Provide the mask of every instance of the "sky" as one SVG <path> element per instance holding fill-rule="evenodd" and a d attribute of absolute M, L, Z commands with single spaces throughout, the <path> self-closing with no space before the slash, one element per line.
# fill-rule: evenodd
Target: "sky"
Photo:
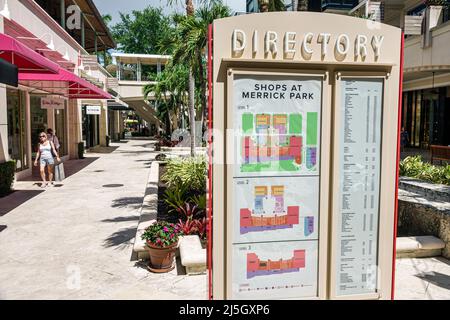
<path fill-rule="evenodd" d="M 178 0 L 179 5 L 169 7 L 166 0 L 93 0 L 98 9 L 101 14 L 109 14 L 113 17 L 111 24 L 114 24 L 120 21 L 119 12 L 126 13 L 130 13 L 134 10 L 140 10 L 148 6 L 161 7 L 163 8 L 165 13 L 178 12 L 184 13 L 185 7 L 185 0 Z M 245 12 L 246 0 L 223 0 L 223 2 L 229 6 L 233 11 L 240 12 Z M 194 0 L 194 6 L 196 1 Z"/>

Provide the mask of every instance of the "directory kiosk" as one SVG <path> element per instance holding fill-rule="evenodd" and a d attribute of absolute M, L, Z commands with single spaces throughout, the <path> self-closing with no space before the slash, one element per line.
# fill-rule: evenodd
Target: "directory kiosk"
<path fill-rule="evenodd" d="M 402 33 L 400 29 L 373 21 L 341 15 L 306 12 L 275 12 L 238 16 L 217 20 L 212 25 L 210 53 L 211 137 L 210 142 L 209 213 L 212 217 L 211 244 L 209 252 L 210 298 L 215 299 L 391 299 L 395 258 L 396 192 L 397 182 L 399 103 L 401 87 Z"/>

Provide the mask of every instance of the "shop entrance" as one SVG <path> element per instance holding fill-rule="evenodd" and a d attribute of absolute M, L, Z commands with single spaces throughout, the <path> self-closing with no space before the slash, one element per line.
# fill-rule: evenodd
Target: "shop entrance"
<path fill-rule="evenodd" d="M 7 89 L 7 96 L 8 140 L 8 152 L 10 158 L 16 161 L 16 171 L 21 171 L 26 169 L 29 167 L 28 160 L 26 137 L 26 124 L 25 126 L 26 115 L 25 100 L 24 93 L 17 90 Z"/>
<path fill-rule="evenodd" d="M 32 155 L 33 159 L 35 158 L 39 141 L 39 132 L 45 132 L 48 127 L 48 120 L 47 109 L 41 109 L 41 96 L 30 96 L 30 106 L 31 128 L 31 141 Z"/>
<path fill-rule="evenodd" d="M 87 112 L 87 106 L 83 105 L 82 110 L 83 128 L 82 133 L 86 148 L 90 148 L 99 145 L 99 115 L 89 114 Z"/>

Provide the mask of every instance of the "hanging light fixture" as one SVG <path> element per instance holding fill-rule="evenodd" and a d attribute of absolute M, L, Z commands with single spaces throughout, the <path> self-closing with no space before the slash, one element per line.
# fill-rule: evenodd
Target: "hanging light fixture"
<path fill-rule="evenodd" d="M 49 45 L 48 43 L 46 47 L 51 50 L 54 51 L 55 51 L 55 46 L 53 41 L 53 37 L 51 35 L 50 41 Z"/>

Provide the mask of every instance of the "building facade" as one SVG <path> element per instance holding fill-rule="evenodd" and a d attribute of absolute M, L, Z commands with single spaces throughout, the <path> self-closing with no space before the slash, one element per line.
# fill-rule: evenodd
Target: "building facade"
<path fill-rule="evenodd" d="M 260 0 L 246 0 L 246 12 L 249 13 L 254 13 L 259 12 L 259 4 Z M 322 1 L 320 0 L 309 0 L 308 3 L 308 11 L 312 11 L 319 12 L 321 11 Z M 284 0 L 285 10 L 288 11 L 297 11 L 298 3 L 299 0 Z"/>
<path fill-rule="evenodd" d="M 450 123 L 450 56 L 449 52 L 450 34 L 450 1 L 446 1 L 446 5 L 433 5 L 422 0 L 383 0 L 379 1 L 365 0 L 321 0 L 321 8 L 324 13 L 347 14 L 378 21 L 402 28 L 405 34 L 404 71 L 402 115 L 402 127 L 409 133 L 408 147 L 427 149 L 432 145 L 450 145 L 450 131 L 447 127 Z M 258 1 L 247 0 L 247 12 L 256 12 L 252 9 L 257 7 Z"/>
<path fill-rule="evenodd" d="M 78 158 L 78 146 L 81 141 L 87 146 L 91 146 L 87 141 L 86 129 L 96 133 L 94 144 L 105 145 L 109 131 L 108 108 L 108 99 L 115 98 L 108 93 L 107 79 L 112 77 L 100 64 L 100 53 L 116 46 L 92 1 L 58 1 L 2 0 L 0 6 L 0 44 L 3 48 L 8 42 L 12 42 L 23 51 L 16 53 L 14 48 L 6 48 L 7 55 L 1 55 L 0 59 L 7 59 L 18 67 L 18 86 L 0 84 L 0 134 L 1 138 L 0 161 L 16 160 L 17 179 L 31 175 L 39 133 L 51 127 L 58 137 L 61 145 L 59 152 L 63 159 L 71 159 Z M 95 125 L 87 127 L 82 110 L 88 106 L 97 106 L 99 112 L 96 116 Z M 52 65 L 53 69 L 31 69 L 23 58 L 25 54 L 38 59 L 40 63 Z"/>

